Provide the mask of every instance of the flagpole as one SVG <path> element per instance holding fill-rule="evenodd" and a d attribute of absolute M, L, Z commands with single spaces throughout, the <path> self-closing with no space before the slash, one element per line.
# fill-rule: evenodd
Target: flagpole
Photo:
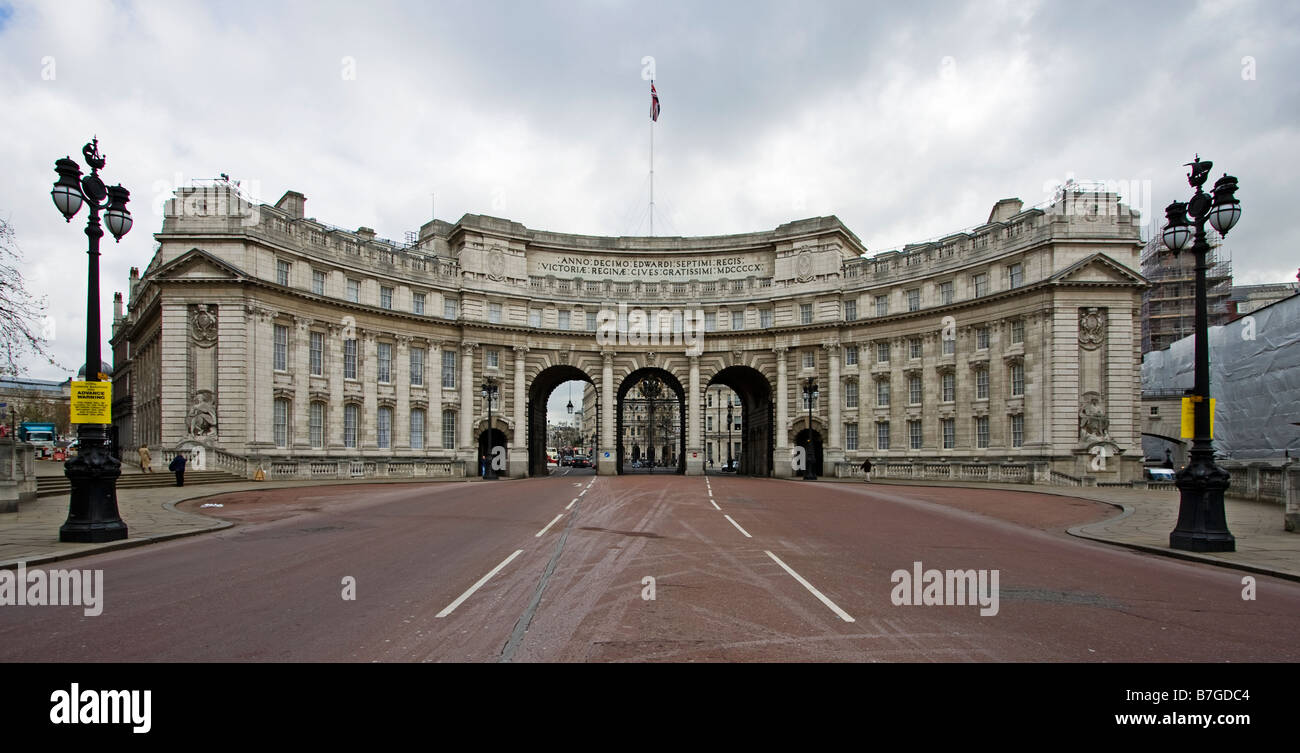
<path fill-rule="evenodd" d="M 654 201 L 654 164 L 653 160 L 654 150 L 654 137 L 653 139 L 655 121 L 652 119 L 650 131 L 650 195 L 649 218 L 650 236 L 654 236 L 653 223 Z"/>

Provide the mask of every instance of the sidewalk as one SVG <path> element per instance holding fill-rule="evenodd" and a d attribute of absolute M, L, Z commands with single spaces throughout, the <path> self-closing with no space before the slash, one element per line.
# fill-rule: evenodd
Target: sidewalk
<path fill-rule="evenodd" d="M 1107 503 L 1123 511 L 1105 520 L 1068 529 L 1070 535 L 1157 554 L 1300 581 L 1300 534 L 1285 532 L 1283 525 L 1283 507 L 1278 504 L 1225 497 L 1225 513 L 1229 529 L 1236 540 L 1236 552 L 1200 553 L 1174 550 L 1169 547 L 1169 535 L 1177 524 L 1180 494 L 1175 490 L 1148 490 L 1106 487 L 1072 487 L 1014 484 L 966 484 L 929 481 L 890 480 L 870 481 L 870 486 L 936 486 L 978 489 L 997 489 L 1072 497 Z M 825 481 L 863 484 L 862 478 L 832 478 Z"/>
<path fill-rule="evenodd" d="M 366 483 L 449 483 L 482 481 L 476 478 L 475 479 L 376 479 L 260 482 L 249 481 L 185 486 L 118 490 L 119 514 L 128 526 L 128 539 L 106 543 L 63 543 L 58 540 L 60 526 L 66 521 L 69 501 L 67 494 L 40 498 L 32 502 L 21 503 L 17 513 L 0 515 L 0 568 L 14 568 L 20 561 L 30 565 L 57 561 L 86 554 L 147 544 L 227 528 L 233 524 L 221 520 L 175 509 L 175 505 L 187 500 L 240 491 Z"/>

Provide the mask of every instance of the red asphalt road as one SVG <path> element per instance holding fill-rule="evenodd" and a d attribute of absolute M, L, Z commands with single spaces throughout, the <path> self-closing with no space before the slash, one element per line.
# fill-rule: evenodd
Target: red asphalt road
<path fill-rule="evenodd" d="M 989 490 L 812 483 L 728 477 L 570 476 L 486 483 L 317 487 L 241 493 L 202 500 L 226 505 L 211 512 L 239 523 L 226 531 L 56 563 L 50 569 L 104 569 L 103 615 L 87 618 L 80 607 L 0 606 L 0 661 L 211 661 L 1296 661 L 1300 584 L 1257 575 L 1256 600 L 1242 600 L 1244 574 L 1071 538 L 1062 529 L 1115 514 L 1111 507 L 1050 495 Z M 998 614 L 984 617 L 977 606 L 901 606 L 891 603 L 893 571 L 925 568 L 999 571 Z M 437 616 L 517 550 L 518 554 L 445 617 Z M 774 555 L 854 621 L 846 621 L 770 556 Z M 356 600 L 342 599 L 344 576 L 355 578 Z M 655 578 L 655 599 L 643 599 L 646 577 Z"/>

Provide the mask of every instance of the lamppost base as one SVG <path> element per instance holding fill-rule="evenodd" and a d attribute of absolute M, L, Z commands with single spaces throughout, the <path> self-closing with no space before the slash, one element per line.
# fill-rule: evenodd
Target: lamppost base
<path fill-rule="evenodd" d="M 73 543 L 101 543 L 122 540 L 128 538 L 128 527 L 120 517 L 116 497 L 116 481 L 120 474 L 120 463 L 101 446 L 96 446 L 65 463 L 65 475 L 69 478 L 71 489 L 68 518 L 60 528 L 59 541 Z"/>
<path fill-rule="evenodd" d="M 1235 552 L 1235 537 L 1230 533 L 1192 532 L 1183 532 L 1175 531 L 1170 534 L 1170 548 L 1186 551 L 1199 552 Z"/>
<path fill-rule="evenodd" d="M 1179 516 L 1175 530 L 1170 534 L 1170 548 L 1180 550 L 1198 552 L 1235 552 L 1235 538 L 1230 532 L 1226 522 L 1224 494 L 1230 483 L 1230 474 L 1212 463 L 1211 459 L 1194 457 L 1192 462 L 1179 473 L 1175 483 L 1180 492 Z"/>

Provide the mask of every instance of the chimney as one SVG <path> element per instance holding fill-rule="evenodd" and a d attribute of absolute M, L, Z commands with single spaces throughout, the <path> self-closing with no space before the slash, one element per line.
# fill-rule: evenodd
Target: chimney
<path fill-rule="evenodd" d="M 123 297 L 121 292 L 115 292 L 113 300 L 114 310 L 114 315 L 113 322 L 115 326 L 123 319 Z"/>
<path fill-rule="evenodd" d="M 139 271 L 137 267 L 130 267 L 128 293 L 130 301 L 134 301 L 136 291 L 139 281 Z"/>
<path fill-rule="evenodd" d="M 290 219 L 302 219 L 305 215 L 305 196 L 297 191 L 287 191 L 276 204 L 276 208 L 280 209 L 288 215 Z"/>

